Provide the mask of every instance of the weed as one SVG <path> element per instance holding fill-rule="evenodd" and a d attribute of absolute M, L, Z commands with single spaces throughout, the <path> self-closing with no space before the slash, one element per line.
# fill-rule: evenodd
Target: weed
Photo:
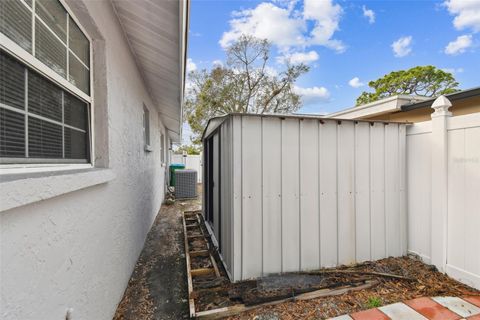
<path fill-rule="evenodd" d="M 380 298 L 376 297 L 371 297 L 368 299 L 367 306 L 369 308 L 376 308 L 381 306 L 382 304 L 382 302 Z"/>

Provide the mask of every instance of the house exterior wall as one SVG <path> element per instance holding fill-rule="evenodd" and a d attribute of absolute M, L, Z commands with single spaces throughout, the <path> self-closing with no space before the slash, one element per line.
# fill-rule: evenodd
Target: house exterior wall
<path fill-rule="evenodd" d="M 222 134 L 222 141 L 227 139 L 227 153 L 221 163 L 232 175 L 228 184 L 232 189 L 225 189 L 223 180 L 221 201 L 227 205 L 221 210 L 221 219 L 228 221 L 228 239 L 223 239 L 224 246 L 221 253 L 233 281 L 237 281 L 280 272 L 290 272 L 315 269 L 392 256 L 400 256 L 406 253 L 405 138 L 405 124 L 346 121 L 292 117 L 282 118 L 278 117 L 246 115 L 234 115 L 221 124 L 218 133 L 228 132 L 229 127 L 232 135 Z"/>
<path fill-rule="evenodd" d="M 78 16 L 89 15 L 103 37 L 105 54 L 104 65 L 105 74 L 94 74 L 95 82 L 100 78 L 106 79 L 101 92 L 97 90 L 96 94 L 106 94 L 104 100 L 95 100 L 95 109 L 104 111 L 105 118 L 97 117 L 94 121 L 109 134 L 103 136 L 106 143 L 97 147 L 105 150 L 108 161 L 103 160 L 98 163 L 108 163 L 109 177 L 93 186 L 85 186 L 81 189 L 66 193 L 74 182 L 80 184 L 85 177 L 82 173 L 64 172 L 49 180 L 52 185 L 41 186 L 46 190 L 42 197 L 47 200 L 36 201 L 0 212 L 0 273 L 1 283 L 0 318 L 5 320 L 16 319 L 66 319 L 69 312 L 69 319 L 111 319 L 122 296 L 144 243 L 147 233 L 157 214 L 162 203 L 164 192 L 165 167 L 160 164 L 160 133 L 165 130 L 154 105 L 146 89 L 112 7 L 110 1 L 84 1 L 83 10 Z M 143 103 L 149 108 L 152 152 L 145 152 L 142 127 Z M 32 193 L 39 192 L 35 183 L 40 176 L 28 177 L 18 182 L 18 188 L 3 196 L 10 198 L 27 190 Z"/>

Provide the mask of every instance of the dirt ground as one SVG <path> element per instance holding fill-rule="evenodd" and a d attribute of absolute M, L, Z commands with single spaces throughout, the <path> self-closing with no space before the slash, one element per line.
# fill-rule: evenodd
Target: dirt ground
<path fill-rule="evenodd" d="M 401 257 L 399 258 L 388 258 L 373 262 L 369 262 L 353 267 L 341 267 L 336 269 L 343 270 L 385 273 L 399 275 L 409 279 L 399 279 L 384 277 L 373 277 L 380 283 L 370 288 L 340 295 L 301 301 L 287 302 L 282 304 L 260 308 L 227 319 L 233 320 L 256 319 L 254 320 L 324 319 L 402 301 L 413 299 L 418 297 L 449 296 L 480 295 L 479 291 L 462 284 L 437 271 L 434 267 L 425 264 L 414 257 Z"/>
<path fill-rule="evenodd" d="M 177 200 L 174 205 L 162 207 L 149 233 L 144 247 L 115 316 L 113 320 L 189 319 L 188 297 L 182 218 L 183 211 L 201 209 L 200 195 L 198 199 L 185 201 Z M 228 318 L 234 320 L 324 319 L 392 303 L 424 296 L 460 296 L 472 294 L 477 295 L 479 292 L 456 281 L 437 271 L 431 266 L 426 265 L 414 257 L 403 257 L 399 258 L 390 258 L 358 265 L 336 268 L 342 270 L 396 274 L 409 279 L 401 279 L 359 274 L 346 279 L 344 274 L 333 276 L 344 281 L 352 281 L 361 278 L 378 281 L 373 287 L 340 295 L 300 301 L 287 302 L 273 306 L 263 307 Z M 222 299 L 229 299 L 233 293 L 228 289 Z M 226 301 L 226 306 L 240 302 Z M 204 305 L 213 302 L 203 301 Z M 329 279 L 321 279 L 322 283 Z"/>
<path fill-rule="evenodd" d="M 114 320 L 122 320 L 185 319 L 189 318 L 187 294 L 188 295 L 183 235 L 182 212 L 188 210 L 197 210 L 201 208 L 201 189 L 199 186 L 199 197 L 194 200 L 177 200 L 172 206 L 163 205 L 147 237 L 143 250 L 137 263 L 122 300 L 117 309 Z"/>

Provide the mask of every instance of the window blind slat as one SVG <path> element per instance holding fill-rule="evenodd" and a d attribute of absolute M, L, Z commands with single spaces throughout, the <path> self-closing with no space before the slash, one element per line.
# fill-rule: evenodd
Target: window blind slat
<path fill-rule="evenodd" d="M 66 43 L 67 35 L 66 36 L 67 24 L 67 13 L 63 6 L 56 0 L 36 0 L 35 10 L 37 15 L 47 24 L 64 43 Z"/>
<path fill-rule="evenodd" d="M 70 18 L 69 27 L 69 47 L 88 67 L 89 63 L 89 41 L 77 25 L 72 18 Z"/>
<path fill-rule="evenodd" d="M 24 49 L 31 53 L 32 51 L 32 13 L 18 0 L 2 0 L 0 3 L 0 32 L 1 32 Z"/>
<path fill-rule="evenodd" d="M 86 134 L 69 128 L 65 128 L 65 158 L 70 159 L 86 159 L 87 153 Z"/>
<path fill-rule="evenodd" d="M 35 38 L 36 36 L 35 45 L 35 56 L 41 61 L 53 70 L 66 79 L 66 50 L 66 46 L 58 39 L 37 19 L 35 21 Z"/>
<path fill-rule="evenodd" d="M 29 112 L 33 113 L 58 121 L 62 122 L 62 90 L 53 84 L 47 81 L 35 72 L 29 71 L 28 80 L 28 104 Z"/>
<path fill-rule="evenodd" d="M 63 154 L 62 147 L 62 127 L 42 120 L 31 117 L 28 118 L 29 124 L 29 157 L 36 158 L 62 158 Z"/>
<path fill-rule="evenodd" d="M 89 81 L 90 83 L 89 74 L 89 70 L 79 62 L 77 58 L 70 54 L 69 59 L 69 81 L 85 93 L 89 94 Z"/>
<path fill-rule="evenodd" d="M 0 106 L 0 157 L 25 157 L 25 119 L 23 114 L 2 108 Z"/>
<path fill-rule="evenodd" d="M 69 125 L 83 130 L 87 129 L 86 125 L 88 120 L 87 117 L 87 109 L 88 105 L 84 102 L 65 92 L 64 97 L 64 122 Z"/>
<path fill-rule="evenodd" d="M 25 93 L 24 95 L 25 68 L 19 63 L 2 52 L 0 56 L 0 102 L 9 106 L 21 109 L 25 109 Z"/>

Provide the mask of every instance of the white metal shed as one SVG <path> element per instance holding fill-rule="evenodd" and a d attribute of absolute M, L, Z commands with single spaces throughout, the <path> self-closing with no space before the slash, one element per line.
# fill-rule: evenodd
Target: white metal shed
<path fill-rule="evenodd" d="M 406 238 L 405 151 L 406 123 L 330 119 L 306 115 L 277 115 L 232 114 L 210 120 L 204 133 L 204 215 L 230 277 L 233 282 L 274 273 L 310 270 L 362 261 L 406 254 L 407 247 Z"/>

